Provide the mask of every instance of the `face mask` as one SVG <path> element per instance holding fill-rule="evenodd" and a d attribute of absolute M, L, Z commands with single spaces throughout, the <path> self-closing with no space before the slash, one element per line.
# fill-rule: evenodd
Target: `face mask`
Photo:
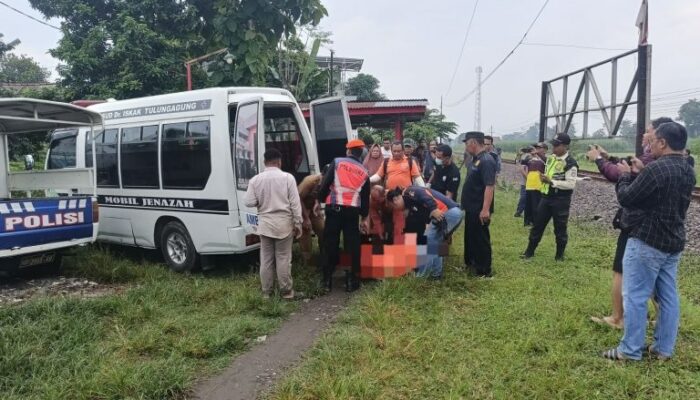
<path fill-rule="evenodd" d="M 435 159 L 435 163 L 438 167 L 439 166 L 443 165 L 443 160 L 438 158 Z"/>

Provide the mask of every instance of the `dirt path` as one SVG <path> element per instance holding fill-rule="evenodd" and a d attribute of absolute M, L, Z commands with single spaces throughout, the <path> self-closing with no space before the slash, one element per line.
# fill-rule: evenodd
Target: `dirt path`
<path fill-rule="evenodd" d="M 322 332 L 345 307 L 350 296 L 340 287 L 336 286 L 330 294 L 312 300 L 306 303 L 283 324 L 278 332 L 267 337 L 265 341 L 255 346 L 247 352 L 237 357 L 229 367 L 218 375 L 201 382 L 192 391 L 192 398 L 203 400 L 253 400 L 271 388 L 282 375 L 284 371 L 299 361 L 304 353 L 311 347 Z"/>

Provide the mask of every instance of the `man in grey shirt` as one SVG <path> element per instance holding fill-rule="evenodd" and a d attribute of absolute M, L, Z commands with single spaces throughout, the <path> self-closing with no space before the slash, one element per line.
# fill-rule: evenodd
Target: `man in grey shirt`
<path fill-rule="evenodd" d="M 292 286 L 291 268 L 293 239 L 301 236 L 302 228 L 302 209 L 295 179 L 292 175 L 281 170 L 282 160 L 282 155 L 277 149 L 269 149 L 264 154 L 265 170 L 250 180 L 245 197 L 245 206 L 258 208 L 258 225 L 257 232 L 261 239 L 260 258 L 260 274 L 263 294 L 264 298 L 269 298 L 273 290 L 275 271 L 282 297 L 286 299 L 294 299 L 294 292 Z"/>

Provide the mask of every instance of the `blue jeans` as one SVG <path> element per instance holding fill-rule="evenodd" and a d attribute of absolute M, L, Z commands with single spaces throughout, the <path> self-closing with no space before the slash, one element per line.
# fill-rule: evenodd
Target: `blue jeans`
<path fill-rule="evenodd" d="M 418 267 L 417 275 L 422 277 L 427 276 L 438 278 L 442 276 L 443 268 L 443 259 L 438 254 L 440 245 L 445 241 L 444 232 L 440 231 L 435 225 L 431 223 L 426 231 L 427 243 L 428 261 L 425 265 Z M 462 211 L 459 207 L 455 207 L 448 210 L 443 214 L 447 225 L 447 232 L 453 232 L 459 225 L 462 221 L 463 217 Z"/>
<path fill-rule="evenodd" d="M 520 186 L 520 195 L 519 200 L 516 211 L 518 214 L 523 213 L 526 207 L 526 187 L 524 184 Z"/>
<path fill-rule="evenodd" d="M 664 356 L 672 356 L 677 336 L 680 316 L 680 304 L 677 289 L 677 271 L 681 252 L 671 254 L 660 251 L 635 238 L 629 238 L 625 251 L 623 261 L 623 293 L 624 321 L 624 334 L 618 349 L 622 353 L 628 358 L 640 360 L 645 346 L 645 339 L 647 320 L 647 302 L 655 291 L 659 308 L 652 346 L 654 350 Z"/>

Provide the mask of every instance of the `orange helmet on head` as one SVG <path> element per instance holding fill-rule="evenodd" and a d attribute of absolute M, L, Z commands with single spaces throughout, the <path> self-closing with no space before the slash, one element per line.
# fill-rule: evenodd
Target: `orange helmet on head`
<path fill-rule="evenodd" d="M 362 140 L 358 139 L 351 139 L 346 145 L 346 149 L 359 148 L 365 147 L 365 143 Z"/>

